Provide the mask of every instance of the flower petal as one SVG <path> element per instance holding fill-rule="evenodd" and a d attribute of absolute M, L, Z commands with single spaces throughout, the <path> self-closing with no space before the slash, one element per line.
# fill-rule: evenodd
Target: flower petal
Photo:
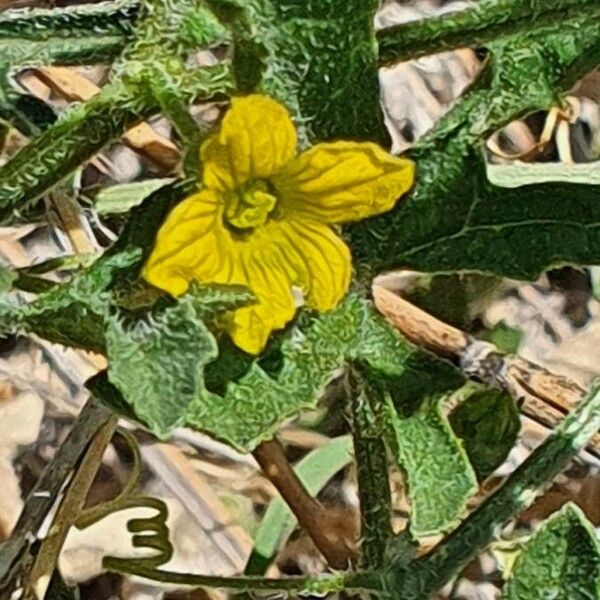
<path fill-rule="evenodd" d="M 251 179 L 265 179 L 276 173 L 294 157 L 297 140 L 295 129 L 287 109 L 281 104 L 266 96 L 258 95 L 252 95 L 233 99 L 230 108 L 223 119 L 219 131 L 205 142 L 201 149 L 201 160 L 203 164 L 203 183 L 209 187 L 216 189 L 231 189 L 238 188 Z"/>
<path fill-rule="evenodd" d="M 206 282 L 215 281 L 216 274 L 230 270 L 234 255 L 231 251 L 231 236 L 222 223 L 222 214 L 223 206 L 218 193 L 211 190 L 204 190 L 185 199 L 173 209 L 159 231 L 154 248 L 143 269 L 142 276 L 151 284 L 176 296 L 183 294 L 188 289 L 190 281 L 194 279 Z"/>
<path fill-rule="evenodd" d="M 304 276 L 296 282 L 303 290 L 307 304 L 313 308 L 320 311 L 330 310 L 335 307 L 348 290 L 352 272 L 350 251 L 344 242 L 329 226 L 313 221 L 304 221 L 288 220 L 281 221 L 279 227 L 291 250 L 302 258 Z"/>
<path fill-rule="evenodd" d="M 358 220 L 390 210 L 395 204 L 398 198 L 411 187 L 414 177 L 414 163 L 409 159 L 394 157 L 375 144 L 367 142 L 361 143 L 340 141 L 319 144 L 302 153 L 273 178 L 273 182 L 282 198 L 282 208 L 291 214 L 304 216 L 326 223 L 340 223 Z"/>
<path fill-rule="evenodd" d="M 222 221 L 223 206 L 218 193 L 212 190 L 205 190 L 184 200 L 170 213 L 159 232 L 155 246 L 143 270 L 143 277 L 150 283 L 176 296 L 183 294 L 193 279 L 205 283 L 232 284 L 243 285 L 252 291 L 256 298 L 256 303 L 236 310 L 230 319 L 226 320 L 226 327 L 237 346 L 250 353 L 257 354 L 264 348 L 272 331 L 282 327 L 293 318 L 296 308 L 291 288 L 297 278 L 296 271 L 284 254 L 281 246 L 285 241 L 265 227 L 243 240 L 233 237 Z"/>
<path fill-rule="evenodd" d="M 260 253 L 244 254 L 242 261 L 247 283 L 257 299 L 257 303 L 236 310 L 228 330 L 235 344 L 245 351 L 251 354 L 259 354 L 264 348 L 272 331 L 280 329 L 292 319 L 296 311 L 296 307 L 289 279 L 285 272 L 276 268 L 270 261 L 268 257 Z"/>

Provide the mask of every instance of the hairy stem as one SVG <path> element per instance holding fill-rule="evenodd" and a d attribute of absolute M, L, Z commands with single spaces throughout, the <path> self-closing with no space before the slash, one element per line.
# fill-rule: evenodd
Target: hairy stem
<path fill-rule="evenodd" d="M 110 141 L 120 136 L 126 128 L 151 115 L 157 108 L 155 100 L 149 97 L 140 97 L 135 90 L 117 82 L 103 88 L 101 92 L 86 102 L 69 110 L 51 127 L 16 154 L 0 171 L 0 220 L 8 219 L 69 175 L 73 170 L 86 161 Z M 185 97 L 188 102 L 202 97 L 208 99 L 231 90 L 228 66 L 222 65 L 202 69 L 190 76 L 191 85 Z"/>
<path fill-rule="evenodd" d="M 76 65 L 109 62 L 117 56 L 125 45 L 125 38 L 113 35 L 98 36 L 66 39 L 58 38 L 52 38 L 42 41 L 33 41 L 16 38 L 11 40 L 0 40 L 0 55 L 3 64 L 9 65 L 16 70 L 21 66 L 49 64 Z"/>
<path fill-rule="evenodd" d="M 136 0 L 115 0 L 111 2 L 103 2 L 96 4 L 84 4 L 50 9 L 38 8 L 27 10 L 17 10 L 0 13 L 0 40 L 12 40 L 16 38 L 33 41 L 40 41 L 52 38 L 61 38 L 88 37 L 92 31 L 98 36 L 115 35 L 123 37 L 132 33 L 132 23 L 139 11 L 140 3 Z"/>
<path fill-rule="evenodd" d="M 356 373 L 353 377 L 352 406 L 354 451 L 355 455 L 361 512 L 361 566 L 366 569 L 381 567 L 384 563 L 386 551 L 393 536 L 391 521 L 391 499 L 388 475 L 388 463 L 386 450 L 381 434 L 375 422 L 375 418 L 369 402 L 369 394 L 373 393 L 363 384 Z"/>
<path fill-rule="evenodd" d="M 496 38 L 521 32 L 528 32 L 535 28 L 556 23 L 557 19 L 586 14 L 598 6 L 594 0 L 482 0 L 471 8 L 445 15 L 402 24 L 380 30 L 377 34 L 380 64 L 385 65 L 419 57 L 428 54 L 465 47 L 482 47 Z"/>
<path fill-rule="evenodd" d="M 303 594 L 323 595 L 340 591 L 375 592 L 381 589 L 381 577 L 375 572 L 344 573 L 328 576 L 317 577 L 303 576 L 274 579 L 255 577 L 226 577 L 189 574 L 150 568 L 142 564 L 135 564 L 133 560 L 116 568 L 111 567 L 111 563 L 108 558 L 104 563 L 109 570 L 131 575 L 136 575 L 154 581 L 182 585 L 210 587 L 249 592 L 263 590 L 297 592 Z"/>
<path fill-rule="evenodd" d="M 400 333 L 411 341 L 443 358 L 448 358 L 459 364 L 465 376 L 484 382 L 492 387 L 504 389 L 522 403 L 520 411 L 546 427 L 555 427 L 567 412 L 578 405 L 585 393 L 574 381 L 546 370 L 539 366 L 518 356 L 504 355 L 492 344 L 474 339 L 464 332 L 441 321 L 397 295 L 379 285 L 375 285 L 372 290 L 376 307 Z M 589 451 L 600 456 L 600 434 L 592 438 Z"/>

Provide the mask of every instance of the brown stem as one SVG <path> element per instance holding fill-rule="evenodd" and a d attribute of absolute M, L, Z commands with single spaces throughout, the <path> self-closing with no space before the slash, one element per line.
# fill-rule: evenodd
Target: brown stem
<path fill-rule="evenodd" d="M 319 550 L 332 568 L 342 570 L 348 568 L 352 558 L 351 544 L 341 533 L 342 527 L 332 526 L 332 515 L 314 498 L 310 495 L 286 459 L 281 445 L 277 439 L 260 443 L 253 452 L 254 457 L 262 469 L 267 478 L 273 483 L 296 517 L 299 523 L 307 532 Z"/>
<path fill-rule="evenodd" d="M 467 377 L 484 382 L 491 386 L 504 389 L 522 401 L 521 412 L 548 428 L 554 428 L 569 411 L 573 409 L 585 395 L 585 391 L 570 379 L 553 373 L 521 357 L 502 354 L 496 347 L 491 344 L 474 339 L 466 333 L 437 319 L 381 285 L 374 285 L 372 291 L 374 301 L 377 308 L 391 323 L 396 329 L 412 342 L 444 358 L 450 359 L 457 363 Z M 596 456 L 600 456 L 600 435 L 596 435 L 587 450 Z"/>

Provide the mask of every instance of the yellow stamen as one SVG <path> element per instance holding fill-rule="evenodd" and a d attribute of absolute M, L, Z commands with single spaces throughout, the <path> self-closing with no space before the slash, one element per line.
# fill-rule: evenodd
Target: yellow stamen
<path fill-rule="evenodd" d="M 233 192 L 229 194 L 226 203 L 225 216 L 227 223 L 238 229 L 251 229 L 259 226 L 265 224 L 277 201 L 276 197 L 269 193 L 266 181 L 259 180 L 252 183 L 241 192 Z"/>

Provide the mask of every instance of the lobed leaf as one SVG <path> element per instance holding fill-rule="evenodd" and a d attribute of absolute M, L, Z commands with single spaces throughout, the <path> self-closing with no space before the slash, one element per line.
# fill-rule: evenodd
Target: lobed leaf
<path fill-rule="evenodd" d="M 148 425 L 155 434 L 161 437 L 168 435 L 173 428 L 183 423 L 186 410 L 196 397 L 204 392 L 203 367 L 217 356 L 217 343 L 199 316 L 194 305 L 194 292 L 183 295 L 174 306 L 168 307 L 154 318 L 143 319 L 128 323 L 117 315 L 108 316 L 106 333 L 106 345 L 109 362 L 108 379 L 119 390 L 138 418 Z"/>
<path fill-rule="evenodd" d="M 294 113 L 304 141 L 341 138 L 376 140 L 386 144 L 388 140 L 379 103 L 376 45 L 374 27 L 374 15 L 379 3 L 374 0 L 335 0 L 300 2 L 296 0 L 212 0 L 212 5 L 217 15 L 232 26 L 234 33 L 234 69 L 239 90 L 243 92 L 260 90 L 283 101 Z"/>
<path fill-rule="evenodd" d="M 37 334 L 53 342 L 70 346 L 75 345 L 83 348 L 100 352 L 104 349 L 104 321 L 110 307 L 110 293 L 108 289 L 117 273 L 128 269 L 139 260 L 140 252 L 137 248 L 130 248 L 126 251 L 101 257 L 88 269 L 75 275 L 67 282 L 39 295 L 33 302 L 26 304 L 19 304 L 5 297 L 0 305 L 0 320 L 5 331 L 25 331 Z"/>
<path fill-rule="evenodd" d="M 600 60 L 600 26 L 597 20 L 572 17 L 551 26 L 534 29 L 532 33 L 509 36 L 490 44 L 491 55 L 479 79 L 465 96 L 411 152 L 417 163 L 417 182 L 411 194 L 388 214 L 361 223 L 349 229 L 349 238 L 365 278 L 384 269 L 407 268 L 424 271 L 475 271 L 523 279 L 535 279 L 543 269 L 562 263 L 593 264 L 600 261 L 598 186 L 552 183 L 527 186 L 511 190 L 493 185 L 486 178 L 482 148 L 485 138 L 512 119 L 531 111 L 547 109 L 557 104 L 557 94 Z"/>
<path fill-rule="evenodd" d="M 262 441 L 271 437 L 281 422 L 303 409 L 315 406 L 328 383 L 337 376 L 348 361 L 363 363 L 375 382 L 386 379 L 395 387 L 394 402 L 389 401 L 383 414 L 386 433 L 395 451 L 395 458 L 408 475 L 410 494 L 413 504 L 412 534 L 419 536 L 446 529 L 456 521 L 470 495 L 476 488 L 476 479 L 462 446 L 439 409 L 437 401 L 416 413 L 409 403 L 421 400 L 424 393 L 433 393 L 455 388 L 463 379 L 451 366 L 434 359 L 407 343 L 377 314 L 369 303 L 351 294 L 336 310 L 316 318 L 304 329 L 296 328 L 282 346 L 282 364 L 277 376 L 270 376 L 254 362 L 238 381 L 229 383 L 223 396 L 207 392 L 202 393 L 189 405 L 185 421 L 187 425 L 204 431 L 243 451 L 249 451 Z M 399 411 L 403 411 L 412 416 L 400 416 Z"/>

